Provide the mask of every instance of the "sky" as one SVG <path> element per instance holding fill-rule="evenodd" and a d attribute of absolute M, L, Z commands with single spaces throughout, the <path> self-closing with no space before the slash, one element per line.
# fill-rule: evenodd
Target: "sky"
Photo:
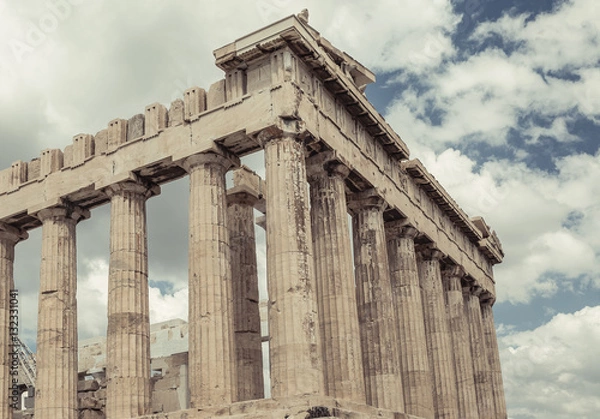
<path fill-rule="evenodd" d="M 367 96 L 408 145 L 412 158 L 419 158 L 470 216 L 483 216 L 501 238 L 506 260 L 495 268 L 498 298 L 494 307 L 510 419 L 594 418 L 600 409 L 600 271 L 600 8 L 594 0 L 382 0 L 310 1 L 298 0 L 218 1 L 0 0 L 0 170 L 18 160 L 29 161 L 46 148 L 65 148 L 77 133 L 96 133 L 115 117 L 128 118 L 156 101 L 167 105 L 193 85 L 207 88 L 224 75 L 214 64 L 213 50 L 274 21 L 309 8 L 311 25 L 331 42 L 377 73 L 377 83 L 368 87 Z M 148 201 L 151 322 L 187 317 L 187 181 L 183 179 L 163 186 L 161 195 Z M 94 208 L 91 218 L 78 225 L 78 264 L 79 338 L 105 335 L 109 237 L 109 207 Z M 35 347 L 41 232 L 38 228 L 17 249 L 14 278 L 20 294 L 21 336 L 31 347 Z M 259 268 L 264 272 L 264 237 L 259 236 Z"/>

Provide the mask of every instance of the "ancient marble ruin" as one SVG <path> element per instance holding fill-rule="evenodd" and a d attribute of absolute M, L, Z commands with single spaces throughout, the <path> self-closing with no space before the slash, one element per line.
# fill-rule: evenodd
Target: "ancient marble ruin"
<path fill-rule="evenodd" d="M 492 307 L 496 298 L 492 267 L 503 260 L 500 240 L 481 217 L 469 218 L 419 160 L 410 159 L 408 148 L 364 96 L 365 87 L 376 80 L 373 73 L 347 54 L 334 47 L 307 23 L 307 14 L 285 18 L 214 51 L 217 65 L 226 75 L 207 90 L 193 86 L 168 107 L 156 102 L 129 119 L 114 119 L 98 134 L 77 134 L 65 149 L 48 149 L 31 162 L 19 161 L 0 173 L 0 383 L 0 419 L 11 418 L 8 346 L 9 294 L 17 245 L 31 229 L 42 227 L 42 241 L 35 402 L 35 419 L 74 419 L 78 417 L 77 304 L 76 300 L 76 225 L 90 218 L 90 209 L 106 204 L 111 206 L 110 264 L 106 366 L 105 416 L 110 419 L 231 417 L 238 418 L 507 418 Z M 187 370 L 188 408 L 152 414 L 146 202 L 160 193 L 160 184 L 184 177 L 189 178 L 189 308 Z M 264 399 L 253 208 L 265 213 L 262 223 L 266 229 L 270 379 L 270 398 Z M 239 168 L 241 156 L 264 150 L 265 180 Z M 236 169 L 237 183 L 228 192 L 224 175 Z"/>

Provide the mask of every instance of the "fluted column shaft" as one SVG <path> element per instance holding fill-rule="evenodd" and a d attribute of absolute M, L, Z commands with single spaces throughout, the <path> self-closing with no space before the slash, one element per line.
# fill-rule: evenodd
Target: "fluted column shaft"
<path fill-rule="evenodd" d="M 431 372 L 427 355 L 427 345 L 422 300 L 415 249 L 414 240 L 418 232 L 414 227 L 405 225 L 401 222 L 395 221 L 386 224 L 387 244 L 390 266 L 392 292 L 397 318 L 398 331 L 400 344 L 400 367 L 403 385 L 405 409 L 406 413 L 420 417 L 430 419 L 434 417 L 434 411 Z"/>
<path fill-rule="evenodd" d="M 323 394 L 323 381 L 316 296 L 308 188 L 306 177 L 305 145 L 291 134 L 269 139 L 265 144 L 266 194 L 267 274 L 270 305 L 269 314 L 271 376 L 271 393 L 273 398 L 278 398 L 306 394 Z"/>
<path fill-rule="evenodd" d="M 452 267 L 444 272 L 444 277 L 446 301 L 448 312 L 452 349 L 454 356 L 454 361 L 456 377 L 456 383 L 459 417 L 478 419 L 478 414 L 477 401 L 474 381 L 471 348 L 469 340 L 469 331 L 466 322 L 466 318 L 462 290 L 461 279 L 465 272 L 459 267 Z"/>
<path fill-rule="evenodd" d="M 491 376 L 487 367 L 487 358 L 479 296 L 481 292 L 481 288 L 476 286 L 468 286 L 463 288 L 463 297 L 465 304 L 465 311 L 469 328 L 472 360 L 473 360 L 474 381 L 480 418 L 493 418 L 495 413 L 492 392 Z"/>
<path fill-rule="evenodd" d="M 481 305 L 483 330 L 485 338 L 488 366 L 490 373 L 492 384 L 492 397 L 494 404 L 495 415 L 494 418 L 499 419 L 505 419 L 507 414 L 500 359 L 497 339 L 492 308 L 492 300 L 485 300 Z"/>
<path fill-rule="evenodd" d="M 317 287 L 318 310 L 322 349 L 325 389 L 325 394 L 333 397 L 365 403 L 365 392 L 355 287 L 354 280 L 344 178 L 348 175 L 348 168 L 338 164 L 329 165 L 326 169 L 320 164 L 312 168 L 309 178 L 311 186 L 311 215 L 315 262 L 315 276 Z"/>
<path fill-rule="evenodd" d="M 383 220 L 384 201 L 375 195 L 352 201 L 353 214 L 354 254 L 358 311 L 365 380 L 366 404 L 399 412 L 404 412 L 404 404 L 399 363 L 399 342 L 390 281 L 390 275 Z"/>
<path fill-rule="evenodd" d="M 227 196 L 228 206 L 228 218 L 230 234 L 230 250 L 232 279 L 235 350 L 237 377 L 237 401 L 260 399 L 264 397 L 264 388 L 260 322 L 259 303 L 258 278 L 254 224 L 254 205 L 258 198 L 246 192 L 239 192 Z"/>
<path fill-rule="evenodd" d="M 130 181 L 108 187 L 106 191 L 111 200 L 110 245 L 110 263 L 108 289 L 107 367 L 107 394 L 106 409 L 107 417 L 118 419 L 126 419 L 150 413 L 150 341 L 147 238 L 146 207 L 147 198 L 159 192 L 158 188 L 138 182 Z"/>
<path fill-rule="evenodd" d="M 11 314 L 15 315 L 18 320 L 17 313 L 11 313 L 11 290 L 14 286 L 13 270 L 15 251 L 15 246 L 18 242 L 27 238 L 28 234 L 3 223 L 0 223 L 0 352 L 0 392 L 3 396 L 0 399 L 0 419 L 11 419 L 13 410 L 11 406 L 14 402 L 12 398 L 12 379 L 18 377 L 11 375 L 11 364 L 13 357 L 11 353 L 15 353 L 17 348 L 18 341 L 12 339 L 18 337 L 13 333 L 18 331 L 18 327 L 11 323 Z M 12 334 L 11 332 L 12 327 L 16 329 Z"/>
<path fill-rule="evenodd" d="M 76 419 L 78 415 L 77 382 L 77 304 L 76 300 L 77 282 L 76 229 L 77 221 L 82 218 L 83 213 L 68 206 L 62 206 L 40 211 L 37 215 L 42 222 L 42 248 L 41 275 L 38 309 L 38 322 L 36 368 L 36 419 Z"/>
<path fill-rule="evenodd" d="M 205 406 L 225 405 L 234 401 L 237 397 L 235 369 L 235 353 L 233 329 L 233 310 L 228 221 L 227 214 L 225 173 L 231 166 L 231 160 L 223 155 L 209 153 L 190 157 L 183 163 L 190 176 L 189 225 L 189 371 L 189 385 L 191 408 L 201 408 Z"/>
<path fill-rule="evenodd" d="M 436 419 L 458 419 L 456 380 L 452 350 L 452 341 L 449 331 L 449 327 L 444 298 L 444 293 L 440 269 L 440 260 L 442 253 L 436 250 L 427 249 L 422 252 L 422 259 L 419 265 L 420 280 L 422 291 L 425 326 L 427 341 L 427 349 L 433 380 L 435 415 Z"/>

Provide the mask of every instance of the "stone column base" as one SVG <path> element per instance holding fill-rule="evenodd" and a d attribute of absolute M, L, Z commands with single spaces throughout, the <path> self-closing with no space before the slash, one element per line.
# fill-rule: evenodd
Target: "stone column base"
<path fill-rule="evenodd" d="M 328 418 L 361 419 L 419 419 L 418 417 L 410 415 L 377 408 L 353 402 L 325 397 L 307 396 L 279 400 L 267 399 L 239 402 L 223 407 L 211 407 L 204 409 L 189 409 L 166 413 L 160 413 L 143 416 L 138 419 L 202 419 L 219 417 L 241 419 L 279 419 L 286 418 L 291 419 Z"/>

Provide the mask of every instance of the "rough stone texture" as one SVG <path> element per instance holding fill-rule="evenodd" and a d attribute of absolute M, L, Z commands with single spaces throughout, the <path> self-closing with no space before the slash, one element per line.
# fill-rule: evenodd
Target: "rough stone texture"
<path fill-rule="evenodd" d="M 267 239 L 267 275 L 270 304 L 269 310 L 271 391 L 272 397 L 277 398 L 306 394 L 323 394 L 323 379 L 321 357 L 319 350 L 319 335 L 310 216 L 308 187 L 306 179 L 305 148 L 301 141 L 291 135 L 267 139 L 265 146 L 265 160 L 267 195 L 266 235 Z"/>
<path fill-rule="evenodd" d="M 392 290 L 397 318 L 398 330 L 400 345 L 400 367 L 403 385 L 405 409 L 406 413 L 425 418 L 434 418 L 432 375 L 427 354 L 427 345 L 421 292 L 414 240 L 418 232 L 415 228 L 408 225 L 403 221 L 395 221 L 386 224 L 387 245 L 389 258 Z"/>
<path fill-rule="evenodd" d="M 485 339 L 489 373 L 491 377 L 492 387 L 492 398 L 494 403 L 495 419 L 506 419 L 507 415 L 506 405 L 503 384 L 499 353 L 496 332 L 494 325 L 494 321 L 492 307 L 492 300 L 483 300 L 481 304 L 483 331 Z"/>
<path fill-rule="evenodd" d="M 208 406 L 222 405 L 233 402 L 237 397 L 234 362 L 231 268 L 226 200 L 225 172 L 231 167 L 231 161 L 223 155 L 210 153 L 189 157 L 183 164 L 190 177 L 189 246 L 189 381 L 191 407 L 198 408 Z"/>
<path fill-rule="evenodd" d="M 348 215 L 346 206 L 345 179 L 349 171 L 344 165 L 328 162 L 324 168 L 322 163 L 317 163 L 312 167 L 309 176 L 311 188 L 311 215 L 315 262 L 315 279 L 317 286 L 317 294 L 324 374 L 325 394 L 332 397 L 365 403 L 364 374 L 361 350 L 351 245 L 349 234 Z"/>
<path fill-rule="evenodd" d="M 18 327 L 13 323 L 11 323 L 11 314 L 15 315 L 18 320 L 18 313 L 11 312 L 11 295 L 10 291 L 14 288 L 13 267 L 15 254 L 15 246 L 18 242 L 27 238 L 27 233 L 18 230 L 0 222 L 0 352 L 0 394 L 4 395 L 0 400 L 0 418 L 5 419 L 10 419 L 12 415 L 11 401 L 9 397 L 14 376 L 11 375 L 11 366 L 12 356 L 8 354 L 15 349 L 13 339 L 12 327 Z"/>
<path fill-rule="evenodd" d="M 96 410 L 86 410 L 82 411 L 79 417 L 79 419 L 105 419 L 105 416 L 100 412 Z"/>
<path fill-rule="evenodd" d="M 136 114 L 128 120 L 127 127 L 127 140 L 132 141 L 136 139 L 144 136 L 144 132 L 145 118 L 144 114 Z"/>
<path fill-rule="evenodd" d="M 432 372 L 434 396 L 435 417 L 441 419 L 455 419 L 459 418 L 458 409 L 456 379 L 452 349 L 452 341 L 450 333 L 444 298 L 444 293 L 440 269 L 440 258 L 444 255 L 436 249 L 423 249 L 419 269 L 421 287 L 423 292 L 423 306 L 429 361 Z"/>
<path fill-rule="evenodd" d="M 206 109 L 206 94 L 205 90 L 199 87 L 195 86 L 188 89 L 184 92 L 184 119 L 188 121 L 197 119 L 200 113 L 204 112 Z"/>
<path fill-rule="evenodd" d="M 11 167 L 11 171 L 9 181 L 9 190 L 13 190 L 19 188 L 20 185 L 27 182 L 28 174 L 28 163 L 26 162 L 19 161 L 14 163 L 13 163 Z"/>
<path fill-rule="evenodd" d="M 398 352 L 399 346 L 395 312 L 392 295 L 388 257 L 386 246 L 383 216 L 385 203 L 377 194 L 369 193 L 352 198 L 355 272 L 358 310 L 364 371 L 366 396 L 367 404 L 399 412 L 404 412 L 404 405 Z"/>
<path fill-rule="evenodd" d="M 415 416 L 374 407 L 350 401 L 319 396 L 299 396 L 301 397 L 278 399 L 267 399 L 235 403 L 230 405 L 203 409 L 190 409 L 177 412 L 147 416 L 139 419 L 205 419 L 219 417 L 225 417 L 233 419 L 307 419 L 316 418 L 371 419 L 375 418 L 384 419 L 420 419 Z"/>
<path fill-rule="evenodd" d="M 463 295 L 466 319 L 469 327 L 469 338 L 471 349 L 471 355 L 473 363 L 474 379 L 479 415 L 480 418 L 494 418 L 494 411 L 493 392 L 491 378 L 489 373 L 484 335 L 479 296 L 481 293 L 481 288 L 477 286 L 468 286 L 463 288 Z"/>
<path fill-rule="evenodd" d="M 125 419 L 149 413 L 150 401 L 150 371 L 149 312 L 146 207 L 146 198 L 159 192 L 159 188 L 132 181 L 111 185 L 107 190 L 111 203 L 110 267 L 108 291 L 107 370 L 107 416 L 116 419 Z"/>
<path fill-rule="evenodd" d="M 98 132 L 97 132 L 95 136 L 94 135 L 95 143 L 95 147 L 96 155 L 99 155 L 106 152 L 108 145 L 108 129 L 104 129 Z"/>
<path fill-rule="evenodd" d="M 29 162 L 28 167 L 28 181 L 34 180 L 39 178 L 41 174 L 41 162 L 39 158 L 36 158 Z"/>
<path fill-rule="evenodd" d="M 159 103 L 156 103 L 149 105 L 145 108 L 144 119 L 144 137 L 146 138 L 157 135 L 161 132 L 167 127 L 168 123 L 168 111 L 165 106 Z"/>
<path fill-rule="evenodd" d="M 64 167 L 72 167 L 73 165 L 73 145 L 71 144 L 67 146 L 64 148 L 63 159 Z"/>
<path fill-rule="evenodd" d="M 225 80 L 219 80 L 211 85 L 209 89 L 207 96 L 207 109 L 213 109 L 221 105 L 226 102 L 225 93 Z"/>
<path fill-rule="evenodd" d="M 155 358 L 166 357 L 170 355 L 187 352 L 188 348 L 188 323 L 180 319 L 174 319 L 150 325 L 151 358 Z"/>
<path fill-rule="evenodd" d="M 180 125 L 184 123 L 184 101 L 181 99 L 177 99 L 172 102 L 168 112 L 168 127 L 176 126 Z"/>
<path fill-rule="evenodd" d="M 94 137 L 89 134 L 79 134 L 73 138 L 73 147 L 72 166 L 77 166 L 85 163 L 86 159 L 94 156 L 95 150 Z"/>
<path fill-rule="evenodd" d="M 452 266 L 444 271 L 444 280 L 446 300 L 452 345 L 452 351 L 454 355 L 454 361 L 456 377 L 456 385 L 459 417 L 478 419 L 478 412 L 473 370 L 471 349 L 469 341 L 469 331 L 466 322 L 466 318 L 462 290 L 461 278 L 464 276 L 464 272 L 460 266 Z"/>
<path fill-rule="evenodd" d="M 77 393 L 77 304 L 76 300 L 77 282 L 76 229 L 77 221 L 83 217 L 82 211 L 66 206 L 42 210 L 37 215 L 42 222 L 42 247 L 41 276 L 38 310 L 38 323 L 36 369 L 36 419 L 76 419 L 78 414 Z"/>
<path fill-rule="evenodd" d="M 254 205 L 258 199 L 258 192 L 245 189 L 227 195 L 230 238 L 230 253 L 232 273 L 234 319 L 235 355 L 235 368 L 237 372 L 237 396 L 236 401 L 259 399 L 264 397 L 264 388 L 259 305 L 258 277 L 255 234 L 254 229 Z"/>
<path fill-rule="evenodd" d="M 40 176 L 44 177 L 50 174 L 59 171 L 63 166 L 64 158 L 62 150 L 56 149 L 47 149 L 42 151 L 40 161 L 41 159 Z"/>
<path fill-rule="evenodd" d="M 246 71 L 242 69 L 237 69 L 226 74 L 225 84 L 226 92 L 225 96 L 227 101 L 231 101 L 236 99 L 240 99 L 246 92 Z"/>
<path fill-rule="evenodd" d="M 123 119 L 115 119 L 110 121 L 107 129 L 108 131 L 108 138 L 107 143 L 108 151 L 112 151 L 127 142 L 128 121 Z"/>
<path fill-rule="evenodd" d="M 152 369 L 153 375 L 152 380 L 153 384 L 152 399 L 152 413 L 165 412 L 172 412 L 189 408 L 189 395 L 187 387 L 188 371 L 188 353 L 184 352 L 165 357 L 152 359 Z"/>

